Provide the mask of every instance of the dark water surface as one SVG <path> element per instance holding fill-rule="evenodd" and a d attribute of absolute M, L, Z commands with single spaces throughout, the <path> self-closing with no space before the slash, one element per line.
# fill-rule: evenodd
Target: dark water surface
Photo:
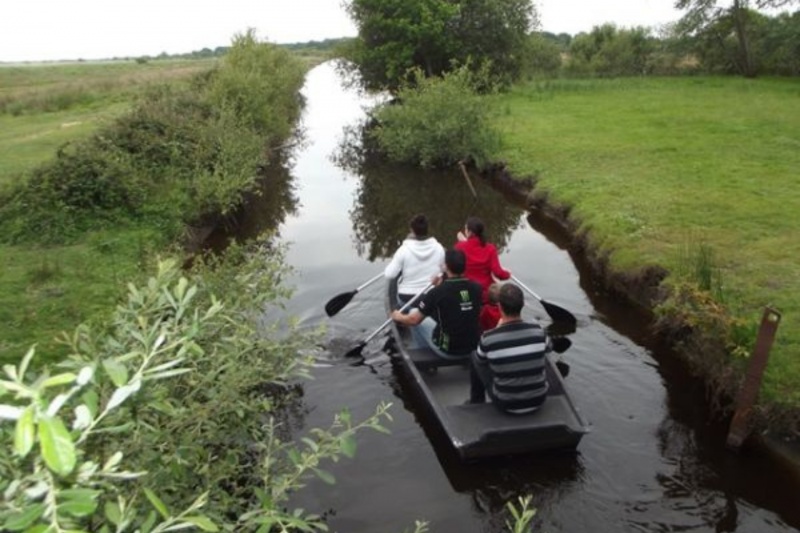
<path fill-rule="evenodd" d="M 800 487 L 791 474 L 768 460 L 754 455 L 735 456 L 723 450 L 724 432 L 705 412 L 703 390 L 669 359 L 661 357 L 631 339 L 640 337 L 637 322 L 598 311 L 614 305 L 587 293 L 588 279 L 582 279 L 568 253 L 538 231 L 546 227 L 476 178 L 479 201 L 475 203 L 458 172 L 432 174 L 374 164 L 354 165 L 345 170 L 333 163 L 345 126 L 356 124 L 373 101 L 343 89 L 330 63 L 311 70 L 304 90 L 309 102 L 304 121 L 307 142 L 295 152 L 291 173 L 294 190 L 280 190 L 286 198 L 296 197 L 297 205 L 282 212 L 281 240 L 291 244 L 287 259 L 297 270 L 290 282 L 298 289 L 286 312 L 308 328 L 325 324 L 332 354 L 315 369 L 315 380 L 305 384 L 303 427 L 326 427 L 336 412 L 347 405 L 358 419 L 369 415 L 380 401 L 394 402 L 391 436 L 374 433 L 360 435 L 357 457 L 329 467 L 338 480 L 334 487 L 316 481 L 295 498 L 295 505 L 328 514 L 331 531 L 400 533 L 419 519 L 429 520 L 432 532 L 479 532 L 504 530 L 504 502 L 530 493 L 538 512 L 533 531 L 562 532 L 791 532 L 800 526 Z M 470 465 L 460 463 L 421 406 L 412 400 L 402 376 L 381 353 L 386 335 L 373 342 L 364 353 L 380 361 L 371 367 L 353 367 L 336 357 L 384 321 L 382 282 L 362 291 L 334 320 L 324 316 L 323 305 L 333 295 L 351 289 L 380 271 L 406 232 L 407 219 L 420 210 L 430 216 L 436 237 L 449 246 L 467 215 L 477 214 L 489 222 L 490 239 L 502 247 L 501 263 L 542 296 L 559 302 L 578 316 L 579 324 L 566 359 L 573 368 L 567 382 L 574 399 L 593 426 L 575 454 L 528 457 Z M 526 316 L 547 321 L 543 311 L 532 301 Z"/>

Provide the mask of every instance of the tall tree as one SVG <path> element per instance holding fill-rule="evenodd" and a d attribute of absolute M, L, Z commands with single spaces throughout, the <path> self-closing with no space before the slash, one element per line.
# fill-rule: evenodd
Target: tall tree
<path fill-rule="evenodd" d="M 429 76 L 441 74 L 451 69 L 455 63 L 470 63 L 477 69 L 488 63 L 490 72 L 498 82 L 505 83 L 519 75 L 523 61 L 527 35 L 538 21 L 535 9 L 530 0 L 347 0 L 346 8 L 359 29 L 359 34 L 345 55 L 353 62 L 351 68 L 359 73 L 363 82 L 368 88 L 397 90 L 410 68 L 419 67 Z"/>
<path fill-rule="evenodd" d="M 748 14 L 753 6 L 760 9 L 767 8 L 776 8 L 799 2 L 796 0 L 745 0 L 732 0 L 731 4 L 726 6 L 719 6 L 719 0 L 676 0 L 676 8 L 688 10 L 681 21 L 685 30 L 689 33 L 696 33 L 705 31 L 722 19 L 728 17 L 732 22 L 738 45 L 738 57 L 736 62 L 740 73 L 747 77 L 755 77 L 757 73 L 756 66 L 751 49 L 748 31 Z"/>

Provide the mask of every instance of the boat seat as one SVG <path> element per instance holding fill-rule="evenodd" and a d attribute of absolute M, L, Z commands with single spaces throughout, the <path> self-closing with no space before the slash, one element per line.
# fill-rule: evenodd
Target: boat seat
<path fill-rule="evenodd" d="M 445 359 L 439 356 L 427 349 L 408 349 L 407 353 L 418 369 L 423 370 L 428 370 L 443 367 L 465 365 L 469 365 L 469 358 L 467 355 L 462 359 Z"/>

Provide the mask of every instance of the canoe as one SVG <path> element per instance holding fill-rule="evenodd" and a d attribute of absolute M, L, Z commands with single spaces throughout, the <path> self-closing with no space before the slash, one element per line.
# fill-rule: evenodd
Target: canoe
<path fill-rule="evenodd" d="M 426 346 L 418 346 L 409 328 L 393 322 L 391 326 L 398 354 L 395 358 L 407 373 L 415 392 L 428 407 L 460 457 L 469 461 L 487 457 L 537 453 L 549 451 L 574 451 L 583 436 L 591 429 L 569 396 L 563 380 L 552 359 L 548 354 L 546 370 L 549 387 L 548 396 L 542 407 L 533 413 L 523 415 L 506 413 L 493 406 L 488 398 L 486 404 L 465 404 L 469 397 L 470 379 L 468 362 L 444 360 Z M 387 311 L 396 308 L 397 282 L 389 282 L 386 300 Z"/>

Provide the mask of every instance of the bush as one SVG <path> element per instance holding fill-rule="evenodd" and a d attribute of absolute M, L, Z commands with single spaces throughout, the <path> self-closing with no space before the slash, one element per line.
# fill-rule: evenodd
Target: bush
<path fill-rule="evenodd" d="M 398 95 L 399 102 L 381 107 L 375 114 L 377 125 L 372 133 L 382 151 L 393 161 L 410 163 L 428 167 L 445 167 L 462 160 L 470 159 L 484 165 L 498 145 L 498 135 L 490 125 L 488 104 L 485 98 L 479 95 L 474 88 L 483 77 L 472 75 L 465 66 L 437 78 L 425 78 L 421 71 L 416 71 L 411 82 L 402 87 Z"/>
<path fill-rule="evenodd" d="M 253 29 L 234 38 L 233 44 L 224 58 L 222 66 L 214 73 L 209 86 L 209 104 L 218 109 L 229 109 L 247 125 L 267 136 L 270 142 L 287 138 L 292 132 L 300 111 L 301 101 L 299 90 L 303 83 L 305 71 L 301 62 L 289 51 L 267 43 L 257 42 Z"/>
<path fill-rule="evenodd" d="M 561 68 L 562 61 L 561 57 L 562 51 L 561 47 L 555 40 L 550 39 L 539 33 L 535 33 L 530 36 L 528 46 L 525 68 L 529 77 L 533 75 L 546 76 L 554 76 L 558 74 Z"/>
<path fill-rule="evenodd" d="M 646 28 L 619 29 L 611 23 L 593 27 L 592 32 L 579 34 L 572 40 L 569 51 L 569 59 L 566 70 L 573 75 L 610 77 L 619 76 L 643 75 L 648 73 L 648 66 L 656 43 Z"/>

